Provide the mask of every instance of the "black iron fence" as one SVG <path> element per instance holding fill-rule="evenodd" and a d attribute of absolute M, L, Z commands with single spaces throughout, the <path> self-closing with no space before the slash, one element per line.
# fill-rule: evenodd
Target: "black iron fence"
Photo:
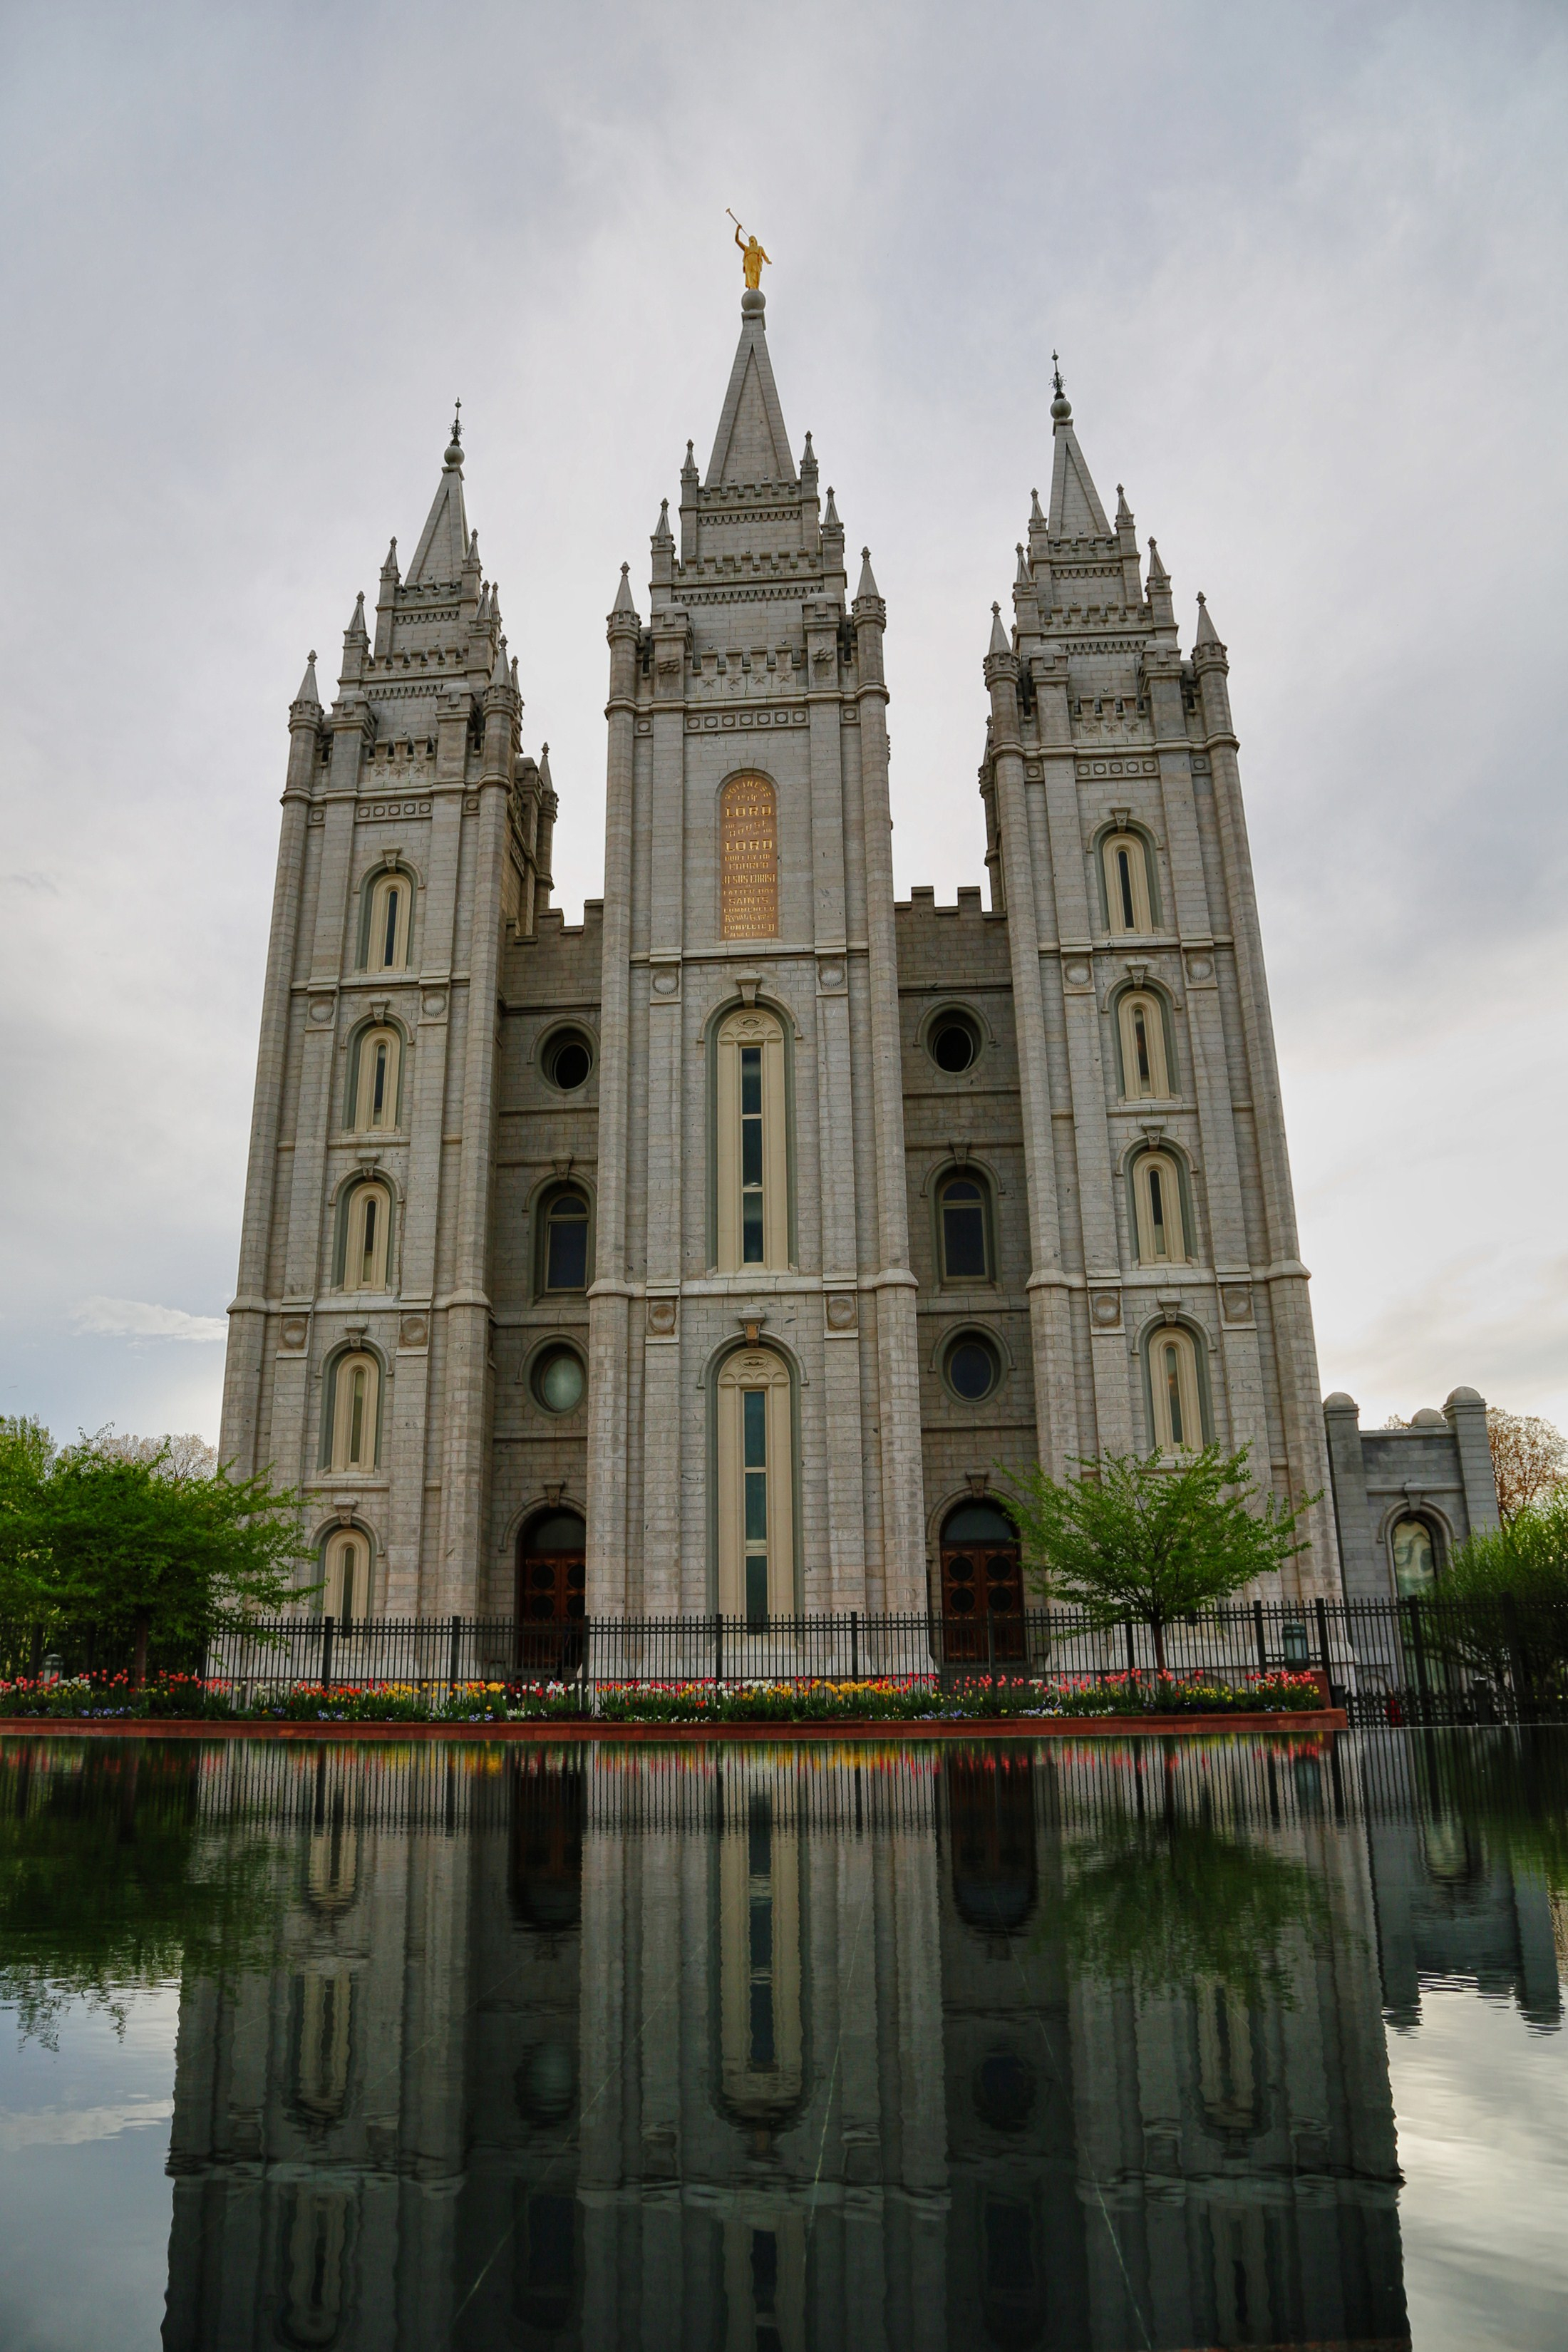
<path fill-rule="evenodd" d="M 303 1681 L 442 1686 L 467 1682 L 576 1683 L 586 1694 L 620 1682 L 709 1685 L 871 1679 L 949 1681 L 984 1675 L 1028 1681 L 1059 1677 L 1097 1681 L 1159 1670 L 1237 1683 L 1282 1669 L 1320 1673 L 1356 1723 L 1434 1724 L 1568 1720 L 1568 1608 L 1504 1600 L 1494 1602 L 1386 1601 L 1242 1602 L 1154 1624 L 1131 1619 L 1109 1623 L 1068 1606 L 964 1618 L 914 1612 L 826 1612 L 759 1620 L 714 1614 L 637 1618 L 597 1616 L 545 1623 L 503 1617 L 336 1620 L 319 1613 L 220 1627 L 207 1646 L 206 1673 L 258 1688 Z"/>
<path fill-rule="evenodd" d="M 1109 1622 L 1064 1605 L 968 1616 L 849 1611 L 761 1619 L 711 1614 L 647 1617 L 584 1616 L 558 1622 L 478 1616 L 338 1619 L 316 1612 L 221 1624 L 201 1648 L 152 1660 L 258 1690 L 306 1682 L 405 1684 L 433 1690 L 471 1682 L 576 1684 L 587 1698 L 608 1685 L 626 1682 L 720 1685 L 826 1680 L 1105 1679 L 1164 1669 L 1236 1683 L 1281 1669 L 1318 1672 L 1356 1724 L 1435 1725 L 1568 1721 L 1568 1605 L 1501 1598 L 1491 1602 L 1394 1601 L 1238 1602 L 1155 1624 L 1131 1619 Z M 0 1673 L 9 1675 L 112 1672 L 130 1664 L 127 1640 L 95 1628 L 0 1624 Z"/>

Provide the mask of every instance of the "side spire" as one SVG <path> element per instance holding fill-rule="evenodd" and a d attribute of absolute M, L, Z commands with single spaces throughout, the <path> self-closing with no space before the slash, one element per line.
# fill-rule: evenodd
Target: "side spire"
<path fill-rule="evenodd" d="M 993 614 L 993 627 L 987 651 L 988 657 L 997 656 L 1009 656 L 1013 650 L 1010 636 L 1002 620 L 1000 604 L 994 603 L 992 609 Z"/>
<path fill-rule="evenodd" d="M 1221 641 L 1209 613 L 1204 591 L 1197 592 L 1198 616 L 1194 642 L 1198 646 L 1212 644 L 1218 645 Z"/>
<path fill-rule="evenodd" d="M 857 591 L 857 600 L 868 597 L 879 599 L 879 593 L 872 570 L 868 547 L 862 547 L 862 568 Z"/>
<path fill-rule="evenodd" d="M 296 704 L 314 705 L 318 709 L 321 707 L 315 670 L 317 657 L 316 649 L 310 649 L 300 687 L 294 699 Z"/>
<path fill-rule="evenodd" d="M 629 563 L 622 562 L 620 582 L 612 609 L 613 614 L 628 614 L 636 615 L 637 609 L 629 583 Z"/>
<path fill-rule="evenodd" d="M 459 434 L 460 402 L 435 498 L 405 580 L 410 586 L 458 582 L 470 544 L 464 501 L 462 464 L 463 453 Z"/>

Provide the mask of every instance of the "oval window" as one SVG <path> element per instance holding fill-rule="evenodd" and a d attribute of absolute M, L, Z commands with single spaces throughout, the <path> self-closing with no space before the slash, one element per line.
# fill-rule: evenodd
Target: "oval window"
<path fill-rule="evenodd" d="M 971 1333 L 956 1340 L 949 1350 L 944 1363 L 948 1384 L 958 1397 L 967 1402 L 980 1402 L 993 1391 L 1000 1376 L 1000 1364 L 994 1349 L 988 1340 Z"/>
<path fill-rule="evenodd" d="M 572 1412 L 582 1400 L 586 1383 L 584 1363 L 575 1350 L 565 1347 L 551 1347 L 543 1352 L 534 1369 L 531 1384 L 536 1401 L 544 1410 L 556 1415 Z"/>
<path fill-rule="evenodd" d="M 594 1065 L 593 1045 L 584 1033 L 574 1029 L 566 1029 L 556 1033 L 548 1042 L 543 1057 L 544 1073 L 550 1083 L 561 1091 L 574 1091 L 586 1082 Z"/>
<path fill-rule="evenodd" d="M 931 1057 L 939 1068 L 948 1075 L 958 1075 L 971 1067 L 978 1055 L 980 1042 L 977 1027 L 968 1016 L 959 1013 L 947 1013 L 939 1016 L 929 1034 L 928 1044 Z"/>

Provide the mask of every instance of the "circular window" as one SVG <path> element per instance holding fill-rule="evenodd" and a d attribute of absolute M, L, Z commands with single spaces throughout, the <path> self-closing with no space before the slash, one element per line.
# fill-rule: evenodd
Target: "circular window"
<path fill-rule="evenodd" d="M 550 1083 L 562 1091 L 572 1091 L 584 1084 L 595 1066 L 592 1042 L 584 1032 L 573 1028 L 557 1031 L 549 1040 L 542 1057 L 544 1072 Z"/>
<path fill-rule="evenodd" d="M 581 1401 L 585 1388 L 585 1371 L 581 1357 L 571 1347 L 554 1346 L 543 1350 L 533 1370 L 531 1386 L 536 1402 L 546 1411 L 558 1415 L 572 1412 Z"/>
<path fill-rule="evenodd" d="M 928 1048 L 938 1067 L 947 1074 L 957 1076 L 971 1067 L 979 1054 L 980 1041 L 977 1026 L 968 1015 L 958 1012 L 946 1012 L 938 1016 L 928 1034 Z"/>
<path fill-rule="evenodd" d="M 965 1334 L 951 1345 L 944 1362 L 948 1384 L 958 1397 L 966 1402 L 979 1402 L 991 1393 L 1000 1378 L 1000 1363 L 995 1349 L 988 1340 L 975 1334 Z"/>

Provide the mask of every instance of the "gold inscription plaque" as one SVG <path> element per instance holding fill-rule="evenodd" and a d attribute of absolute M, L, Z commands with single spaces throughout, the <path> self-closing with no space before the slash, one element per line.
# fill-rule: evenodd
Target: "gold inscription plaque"
<path fill-rule="evenodd" d="M 762 775 L 746 773 L 732 778 L 723 788 L 720 806 L 721 904 L 721 938 L 731 940 L 778 936 L 776 804 L 773 786 Z"/>

